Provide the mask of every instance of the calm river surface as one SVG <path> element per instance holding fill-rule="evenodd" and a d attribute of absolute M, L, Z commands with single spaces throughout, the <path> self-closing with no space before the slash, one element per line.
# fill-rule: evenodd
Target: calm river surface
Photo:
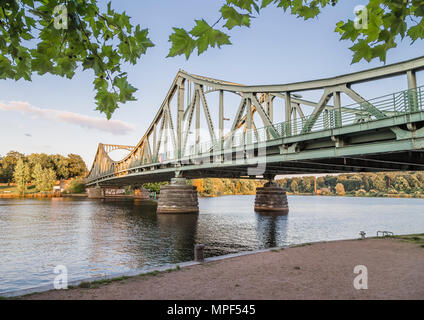
<path fill-rule="evenodd" d="M 195 243 L 203 243 L 207 246 L 206 256 L 211 256 L 270 247 L 325 240 L 357 238 L 361 229 L 374 236 L 377 230 L 389 230 L 397 234 L 424 233 L 424 199 L 404 199 L 289 196 L 290 213 L 286 216 L 265 216 L 257 214 L 253 211 L 254 196 L 227 196 L 225 197 L 200 199 L 200 215 L 158 215 L 140 202 L 102 201 L 72 199 L 26 200 L 0 199 L 0 293 L 15 290 L 51 284 L 55 276 L 52 269 L 58 264 L 67 266 L 70 281 L 137 269 L 155 267 L 170 263 L 176 263 L 193 260 L 193 248 Z"/>

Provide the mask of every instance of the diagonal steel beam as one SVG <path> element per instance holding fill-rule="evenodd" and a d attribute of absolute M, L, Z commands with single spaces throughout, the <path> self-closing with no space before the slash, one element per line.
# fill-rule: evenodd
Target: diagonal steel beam
<path fill-rule="evenodd" d="M 367 112 L 374 116 L 378 119 L 383 119 L 387 117 L 383 112 L 378 109 L 352 89 L 345 85 L 344 86 L 340 86 L 338 87 L 339 91 L 343 92 L 349 96 L 352 99 L 361 105 L 365 110 Z"/>
<path fill-rule="evenodd" d="M 332 91 L 327 88 L 325 90 L 324 88 L 324 93 L 314 110 L 307 120 L 301 132 L 301 134 L 307 133 L 311 131 L 313 126 L 322 112 L 325 108 L 325 106 L 329 100 L 332 94 Z"/>
<path fill-rule="evenodd" d="M 216 141 L 216 138 L 213 124 L 209 110 L 206 98 L 202 86 L 198 86 L 198 88 L 197 90 L 200 96 L 204 112 L 208 127 L 211 139 L 215 145 Z"/>
<path fill-rule="evenodd" d="M 248 97 L 249 97 L 256 108 L 256 110 L 261 118 L 265 127 L 267 127 L 270 132 L 270 133 L 274 139 L 277 139 L 281 137 L 275 129 L 270 118 L 265 111 L 262 106 L 257 99 L 253 94 L 249 94 Z"/>
<path fill-rule="evenodd" d="M 198 98 L 198 94 L 196 90 L 195 90 L 193 94 L 192 102 L 191 103 L 188 107 L 187 109 L 188 111 L 187 115 L 188 117 L 186 124 L 184 136 L 183 147 L 182 152 L 183 156 L 185 151 L 186 150 L 188 137 L 190 132 L 191 125 L 192 123 L 195 106 L 196 102 Z"/>

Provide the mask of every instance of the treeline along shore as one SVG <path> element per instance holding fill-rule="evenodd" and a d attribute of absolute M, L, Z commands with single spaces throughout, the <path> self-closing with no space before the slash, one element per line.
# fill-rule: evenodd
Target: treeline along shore
<path fill-rule="evenodd" d="M 35 153 L 26 155 L 16 151 L 10 151 L 4 157 L 0 156 L 0 198 L 28 197 L 32 198 L 37 197 L 54 197 L 63 192 L 76 193 L 81 193 L 85 192 L 85 176 L 87 172 L 87 167 L 80 155 L 70 153 L 67 157 L 59 154 L 48 155 L 43 153 Z"/>
<path fill-rule="evenodd" d="M 424 172 L 383 172 L 379 173 L 361 173 L 321 176 L 317 177 L 313 176 L 308 176 L 284 178 L 276 181 L 290 194 L 295 195 L 361 196 L 376 197 L 395 197 L 418 198 L 424 198 Z M 256 187 L 263 187 L 264 181 L 257 180 L 228 179 L 209 178 L 193 180 L 193 185 L 197 186 L 198 190 L 200 196 L 210 197 L 226 195 L 236 195 L 255 194 Z"/>

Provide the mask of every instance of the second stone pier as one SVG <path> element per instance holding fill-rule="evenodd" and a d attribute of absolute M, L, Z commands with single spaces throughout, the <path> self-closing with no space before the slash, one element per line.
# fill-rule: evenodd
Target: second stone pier
<path fill-rule="evenodd" d="M 256 194 L 255 205 L 254 209 L 258 212 L 270 213 L 287 214 L 289 210 L 287 198 L 286 191 L 282 188 L 275 181 L 271 180 L 262 187 L 256 189 Z"/>
<path fill-rule="evenodd" d="M 186 185 L 186 178 L 172 178 L 170 184 L 168 185 L 161 186 L 160 191 L 158 202 L 157 213 L 198 213 L 199 211 L 197 188 L 196 186 Z"/>

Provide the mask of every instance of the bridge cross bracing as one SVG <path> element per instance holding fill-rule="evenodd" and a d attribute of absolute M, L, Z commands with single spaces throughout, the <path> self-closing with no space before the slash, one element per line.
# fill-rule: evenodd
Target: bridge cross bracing
<path fill-rule="evenodd" d="M 179 71 L 152 122 L 138 144 L 134 147 L 100 144 L 87 180 L 87 185 L 121 186 L 168 180 L 177 174 L 189 178 L 212 177 L 251 178 L 272 177 L 278 174 L 327 173 L 370 171 L 424 170 L 424 87 L 417 86 L 416 73 L 424 69 L 424 56 L 415 59 L 395 64 L 331 78 L 280 85 L 247 86 Z M 366 99 L 352 86 L 365 83 L 371 87 L 377 80 L 404 76 L 409 89 L 372 99 Z M 121 161 L 113 161 L 108 154 L 118 148 L 130 151 Z M 314 101 L 302 98 L 301 93 L 311 91 L 320 92 L 320 98 Z M 279 106 L 283 105 L 284 121 L 276 123 L 273 119 Z M 228 114 L 228 103 L 232 106 L 231 126 L 226 129 L 224 123 Z M 347 98 L 351 103 L 341 105 Z"/>

